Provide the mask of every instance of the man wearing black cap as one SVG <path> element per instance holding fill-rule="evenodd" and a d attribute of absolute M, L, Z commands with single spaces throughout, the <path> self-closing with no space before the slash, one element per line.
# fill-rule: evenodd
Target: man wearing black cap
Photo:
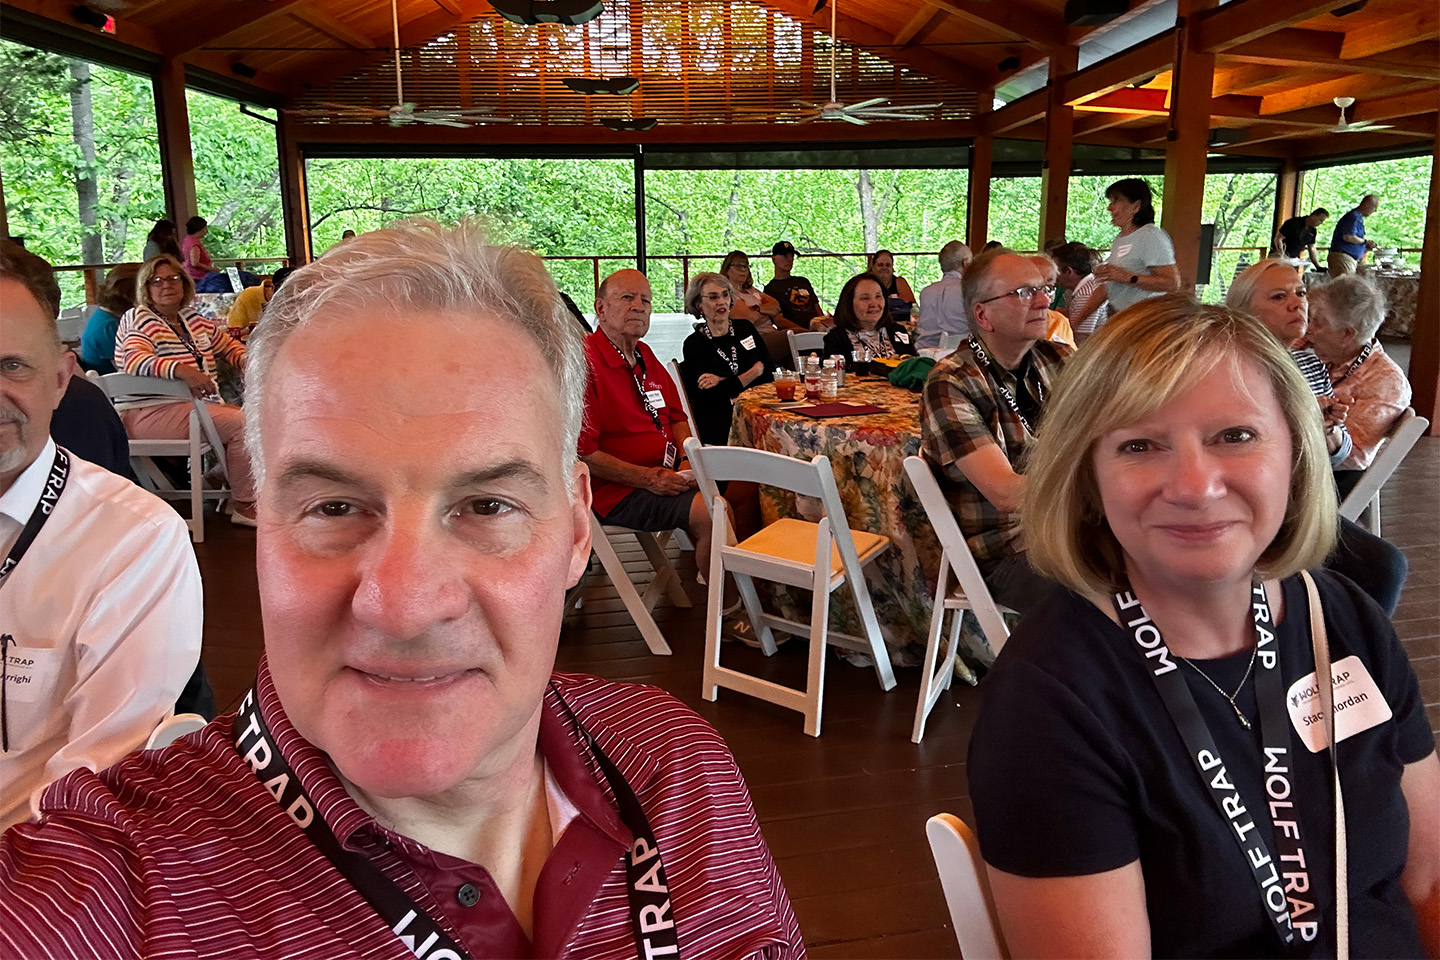
<path fill-rule="evenodd" d="M 764 292 L 778 301 L 783 315 L 792 322 L 811 329 L 817 329 L 817 325 L 811 322 L 824 315 L 819 300 L 809 280 L 802 276 L 791 276 L 796 252 L 794 247 L 789 241 L 780 241 L 773 246 L 771 258 L 774 269 L 774 278 L 766 285 Z M 822 324 L 818 329 L 826 328 Z"/>

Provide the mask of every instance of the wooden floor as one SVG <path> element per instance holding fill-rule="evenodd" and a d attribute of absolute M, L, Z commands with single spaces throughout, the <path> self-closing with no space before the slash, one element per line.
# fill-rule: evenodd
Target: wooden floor
<path fill-rule="evenodd" d="M 696 709 L 726 737 L 747 779 L 767 838 L 786 884 L 813 957 L 958 957 L 958 953 L 922 828 L 927 817 L 941 810 L 970 816 L 964 756 L 977 704 L 977 690 L 960 687 L 937 704 L 921 746 L 908 742 L 919 678 L 917 669 L 897 670 L 899 687 L 882 694 L 872 672 L 830 661 L 822 738 L 804 736 L 799 715 L 723 690 L 717 703 L 706 703 L 698 696 L 705 600 L 688 553 L 682 567 L 694 608 L 680 611 L 663 604 L 656 617 L 675 651 L 673 657 L 651 657 L 603 574 L 591 578 L 583 608 L 565 627 L 557 668 L 663 687 Z M 1408 554 L 1412 572 L 1394 623 L 1416 667 L 1432 728 L 1440 728 L 1440 438 L 1424 438 L 1384 491 L 1384 535 Z M 206 587 L 205 663 L 222 709 L 232 708 L 251 681 L 262 645 L 254 562 L 254 533 L 212 519 L 205 543 L 197 546 Z M 724 653 L 793 683 L 804 674 L 804 645 L 792 642 L 765 664 L 757 652 L 729 644 Z"/>

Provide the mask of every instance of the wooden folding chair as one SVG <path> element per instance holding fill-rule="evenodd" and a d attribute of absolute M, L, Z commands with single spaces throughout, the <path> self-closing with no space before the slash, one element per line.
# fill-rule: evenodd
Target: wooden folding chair
<path fill-rule="evenodd" d="M 132 465 L 142 485 L 164 499 L 189 499 L 191 517 L 187 520 L 193 543 L 204 541 L 204 500 L 221 500 L 230 496 L 224 448 L 205 402 L 193 396 L 184 381 L 117 373 L 99 376 L 96 380 L 117 409 L 145 405 L 147 401 L 188 402 L 192 404 L 187 438 L 181 439 L 129 439 L 129 449 Z M 188 457 L 190 482 L 188 489 L 178 489 L 152 459 L 158 456 Z M 213 450 L 226 479 L 224 487 L 206 490 L 204 486 L 203 452 Z"/>
<path fill-rule="evenodd" d="M 927 835 L 963 960 L 999 960 L 1008 956 L 989 886 L 985 867 L 975 835 L 963 821 L 951 814 L 941 813 L 929 818 L 926 824 Z"/>
<path fill-rule="evenodd" d="M 823 455 L 809 462 L 749 448 L 704 446 L 693 438 L 686 441 L 686 450 L 713 520 L 702 697 L 713 702 L 721 685 L 803 714 L 805 733 L 817 737 L 820 731 L 827 643 L 870 656 L 881 687 L 888 692 L 897 684 L 864 577 L 864 567 L 890 546 L 887 536 L 851 530 L 846 522 L 830 462 Z M 766 656 L 776 653 L 773 630 L 810 638 L 806 689 L 796 690 L 719 664 L 724 575 L 730 571 Z M 819 500 L 823 516 L 816 523 L 786 517 L 743 541 L 735 544 L 724 499 L 716 493 L 718 482 L 745 481 L 779 488 Z M 763 612 L 754 583 L 756 577 L 813 591 L 810 622 L 803 623 Z M 865 634 L 861 638 L 828 629 L 831 593 L 848 584 Z"/>
<path fill-rule="evenodd" d="M 1402 462 L 1429 425 L 1428 419 L 1417 415 L 1414 407 L 1405 410 L 1396 421 L 1371 463 L 1355 486 L 1340 505 L 1340 516 L 1358 524 L 1362 515 L 1367 518 L 1363 526 L 1377 536 L 1381 535 L 1380 495 L 1382 487 Z"/>
<path fill-rule="evenodd" d="M 942 547 L 942 558 L 925 655 L 921 686 L 912 732 L 912 743 L 921 742 L 929 713 L 953 680 L 953 662 L 956 655 L 965 609 L 972 611 L 992 649 L 998 654 L 1009 634 L 1003 612 L 1015 613 L 997 604 L 984 581 L 967 543 L 926 461 L 919 456 L 908 456 L 904 462 L 905 472 L 920 501 Z M 952 615 L 943 656 L 938 651 L 947 613 Z M 951 572 L 956 580 L 953 592 L 950 585 Z"/>

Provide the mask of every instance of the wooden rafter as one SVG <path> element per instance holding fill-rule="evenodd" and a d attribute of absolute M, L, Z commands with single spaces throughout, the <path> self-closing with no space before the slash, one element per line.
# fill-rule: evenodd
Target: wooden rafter
<path fill-rule="evenodd" d="M 1403 48 L 1395 47 L 1381 55 L 1346 58 L 1342 54 L 1346 35 L 1332 32 L 1290 28 L 1284 28 L 1264 38 L 1250 41 L 1227 49 L 1223 55 L 1225 61 L 1284 67 L 1323 67 L 1351 73 L 1370 73 L 1385 76 L 1440 80 L 1440 45 L 1432 40 L 1417 42 Z"/>
<path fill-rule="evenodd" d="M 339 42 L 355 50 L 368 52 L 374 50 L 375 42 L 372 38 L 313 8 L 302 4 L 300 8 L 293 11 L 292 16 L 298 20 Z"/>
<path fill-rule="evenodd" d="M 1237 0 L 1231 3 L 1196 15 L 1192 40 L 1195 50 L 1211 53 L 1218 53 L 1265 36 L 1308 19 L 1328 13 L 1354 0 Z"/>
<path fill-rule="evenodd" d="M 922 39 L 924 35 L 931 31 L 946 16 L 943 12 L 927 6 L 922 6 L 917 8 L 911 17 L 893 37 L 892 44 L 900 48 L 915 40 Z"/>
<path fill-rule="evenodd" d="M 1017 40 L 1046 50 L 1064 45 L 1066 41 L 1066 28 L 1062 20 L 1053 13 L 1014 2 L 975 2 L 971 0 L 920 0 L 932 8 L 971 23 L 1008 33 Z"/>
<path fill-rule="evenodd" d="M 1350 96 L 1357 100 L 1357 105 L 1368 100 L 1385 99 L 1392 95 L 1410 93 L 1424 93 L 1428 100 L 1427 111 L 1434 111 L 1440 104 L 1434 84 L 1426 81 L 1410 81 L 1399 87 L 1387 78 L 1350 76 L 1301 87 L 1286 92 L 1268 95 L 1262 98 L 1260 114 L 1266 117 L 1330 103 L 1335 97 Z M 1357 111 L 1353 118 L 1361 119 Z"/>
<path fill-rule="evenodd" d="M 169 39 L 167 53 L 172 56 L 181 56 L 207 46 L 242 30 L 252 30 L 288 12 L 298 10 L 314 0 L 239 0 L 220 7 L 190 30 L 178 31 Z"/>
<path fill-rule="evenodd" d="M 1380 55 L 1422 41 L 1440 39 L 1440 8 L 1433 4 L 1429 4 L 1411 16 L 1389 19 L 1345 33 L 1340 53 L 1342 58 L 1350 60 Z"/>
<path fill-rule="evenodd" d="M 362 71 L 384 61 L 390 56 L 391 40 L 388 31 L 383 38 L 371 38 L 371 54 L 359 56 L 352 52 L 329 55 L 317 61 L 308 61 L 286 74 L 292 85 L 292 93 L 303 87 L 317 87 Z M 451 4 L 458 12 L 445 7 L 400 25 L 400 41 L 402 47 L 417 46 L 469 23 L 482 14 L 493 10 L 487 0 L 457 0 Z"/>

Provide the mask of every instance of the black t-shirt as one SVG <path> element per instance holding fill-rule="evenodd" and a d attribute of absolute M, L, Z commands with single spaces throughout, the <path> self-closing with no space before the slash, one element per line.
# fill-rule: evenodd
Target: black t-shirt
<path fill-rule="evenodd" d="M 823 312 L 816 294 L 808 279 L 800 276 L 793 276 L 786 278 L 774 278 L 764 287 L 764 292 L 778 301 L 783 315 L 788 319 L 803 326 L 807 326 L 810 319 L 821 316 Z"/>
<path fill-rule="evenodd" d="M 123 423 L 101 388 L 82 376 L 73 375 L 62 398 L 51 418 L 50 433 L 55 442 L 77 456 L 96 464 L 133 482 L 137 482 L 130 462 L 128 439 Z"/>
<path fill-rule="evenodd" d="M 1294 217 L 1284 221 L 1279 230 L 1282 246 L 1282 250 L 1286 257 L 1296 258 L 1300 257 L 1307 247 L 1315 243 L 1317 234 L 1316 229 L 1308 224 L 1305 217 Z"/>
<path fill-rule="evenodd" d="M 697 330 L 684 341 L 682 377 L 696 422 L 692 426 L 702 443 L 709 445 L 726 445 L 729 437 L 733 401 L 744 388 L 738 376 L 760 362 L 764 364 L 765 370 L 750 386 L 768 382 L 771 378 L 771 362 L 767 348 L 750 321 L 732 317 L 730 334 L 722 337 L 708 338 L 704 330 Z M 705 372 L 722 377 L 722 382 L 709 389 L 699 389 L 698 379 Z M 730 365 L 732 347 L 738 370 L 732 371 Z"/>
<path fill-rule="evenodd" d="M 1282 956 L 1282 946 L 1266 916 L 1247 859 L 1213 802 L 1132 641 L 1106 615 L 1075 593 L 1058 588 L 1024 617 L 982 686 L 982 704 L 970 745 L 968 771 L 982 853 L 989 865 L 1022 876 L 1077 876 L 1116 869 L 1139 859 L 1143 873 L 1154 957 Z M 1348 832 L 1351 953 L 1355 958 L 1423 956 L 1414 914 L 1398 882 L 1407 856 L 1408 814 L 1400 783 L 1403 766 L 1427 757 L 1435 747 L 1413 670 L 1384 613 L 1347 579 L 1316 571 L 1334 664 L 1357 655 L 1394 713 L 1391 719 L 1348 737 L 1338 745 Z M 1252 730 L 1241 728 L 1228 701 L 1192 669 L 1180 669 L 1224 761 L 1269 849 L 1277 855 L 1264 789 L 1254 680 L 1247 681 L 1236 702 L 1252 721 Z M 1292 729 L 1294 797 L 1323 931 L 1313 955 L 1333 957 L 1333 809 L 1326 753 L 1311 753 Z M 1284 582 L 1284 619 L 1277 632 L 1284 689 L 1314 671 L 1304 584 L 1295 576 Z M 1200 664 L 1219 686 L 1233 691 L 1250 664 L 1250 651 Z"/>

